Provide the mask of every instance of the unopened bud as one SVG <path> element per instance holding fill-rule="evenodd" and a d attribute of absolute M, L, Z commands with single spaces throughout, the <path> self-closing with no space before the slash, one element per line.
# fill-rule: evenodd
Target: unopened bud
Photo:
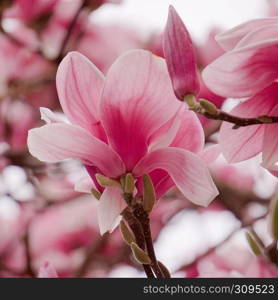
<path fill-rule="evenodd" d="M 155 193 L 155 192 L 152 181 L 149 175 L 145 174 L 143 176 L 143 206 L 145 211 L 149 213 L 152 209 L 155 203 L 156 198 Z"/>
<path fill-rule="evenodd" d="M 151 260 L 147 253 L 139 247 L 136 243 L 133 242 L 130 244 L 132 252 L 134 257 L 139 263 L 144 264 L 151 264 Z"/>
<path fill-rule="evenodd" d="M 203 99 L 202 98 L 199 102 L 201 106 L 205 111 L 211 115 L 217 115 L 218 113 L 218 108 L 211 102 L 207 100 Z"/>
<path fill-rule="evenodd" d="M 256 238 L 250 231 L 246 231 L 246 238 L 251 249 L 253 253 L 257 256 L 261 255 L 262 253 L 259 241 L 258 242 Z"/>
<path fill-rule="evenodd" d="M 97 174 L 95 175 L 97 182 L 103 187 L 120 187 L 120 183 L 119 182 L 115 180 L 102 175 L 102 174 L 97 173 L 99 174 Z"/>
<path fill-rule="evenodd" d="M 100 199 L 101 195 L 101 193 L 95 189 L 93 187 L 91 190 L 92 195 L 98 200 Z"/>
<path fill-rule="evenodd" d="M 126 174 L 125 179 L 124 189 L 124 193 L 130 194 L 134 194 L 133 193 L 135 186 L 134 179 L 131 173 L 127 173 L 129 174 Z"/>
<path fill-rule="evenodd" d="M 120 228 L 122 235 L 122 236 L 124 240 L 127 244 L 135 243 L 135 238 L 133 234 L 126 225 L 124 221 L 122 220 L 120 223 Z"/>
<path fill-rule="evenodd" d="M 277 240 L 278 240 L 278 196 L 276 196 L 272 201 L 271 203 L 270 214 L 271 229 L 271 233 L 274 239 Z"/>
<path fill-rule="evenodd" d="M 189 109 L 193 109 L 192 110 L 196 109 L 199 105 L 194 94 L 187 94 L 184 98 L 184 102 L 188 105 Z"/>

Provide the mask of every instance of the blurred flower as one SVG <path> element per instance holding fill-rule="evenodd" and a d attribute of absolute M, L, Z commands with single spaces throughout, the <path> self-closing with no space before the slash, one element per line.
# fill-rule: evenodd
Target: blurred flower
<path fill-rule="evenodd" d="M 278 73 L 276 68 L 277 62 L 277 56 L 276 56 L 278 45 L 277 34 L 278 18 L 274 18 L 258 19 L 250 21 L 227 31 L 217 37 L 218 42 L 227 52 L 223 55 L 207 66 L 203 72 L 203 78 L 206 85 L 215 93 L 225 97 L 249 97 L 254 95 L 268 86 L 277 79 Z"/>
<path fill-rule="evenodd" d="M 52 264 L 47 261 L 41 266 L 39 271 L 38 278 L 58 278 L 57 272 L 56 271 Z"/>
<path fill-rule="evenodd" d="M 5 142 L 10 146 L 12 151 L 21 151 L 25 149 L 27 140 L 27 134 L 28 130 L 34 126 L 36 121 L 34 108 L 28 104 L 21 101 L 10 101 L 7 99 L 0 103 L 0 141 Z"/>

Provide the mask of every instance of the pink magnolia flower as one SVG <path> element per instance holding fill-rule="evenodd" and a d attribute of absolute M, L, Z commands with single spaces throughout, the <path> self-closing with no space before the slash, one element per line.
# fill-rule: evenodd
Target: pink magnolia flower
<path fill-rule="evenodd" d="M 169 9 L 168 19 L 163 38 L 163 49 L 175 93 L 178 99 L 183 100 L 187 94 L 198 94 L 200 87 L 194 49 L 190 35 L 182 21 L 172 5 Z"/>
<path fill-rule="evenodd" d="M 171 187 L 176 185 L 190 201 L 202 205 L 206 205 L 211 202 L 218 193 L 204 161 L 196 154 L 202 150 L 204 141 L 203 131 L 199 122 L 193 113 L 185 109 L 175 98 L 164 60 L 144 50 L 132 50 L 119 58 L 111 67 L 105 79 L 102 73 L 82 55 L 76 52 L 69 53 L 59 67 L 57 75 L 57 87 L 60 101 L 64 112 L 73 124 L 60 123 L 50 111 L 44 110 L 43 117 L 47 122 L 53 121 L 42 127 L 29 131 L 28 143 L 31 154 L 41 160 L 48 162 L 55 162 L 69 158 L 79 158 L 87 168 L 93 179 L 96 172 L 111 178 L 118 179 L 129 171 L 137 180 L 138 189 L 140 193 L 140 179 L 143 174 L 150 173 L 153 180 L 158 198 Z M 108 187 L 103 192 L 98 205 L 98 214 L 101 233 L 112 230 L 119 219 L 119 215 L 126 206 L 119 188 Z"/>
<path fill-rule="evenodd" d="M 207 86 L 215 93 L 225 97 L 248 97 L 253 96 L 260 91 L 268 86 L 278 78 L 277 66 L 278 62 L 277 58 L 278 42 L 277 35 L 278 17 L 253 20 L 238 26 L 218 36 L 217 39 L 220 44 L 227 52 L 221 56 L 205 68 L 203 72 L 203 78 Z"/>

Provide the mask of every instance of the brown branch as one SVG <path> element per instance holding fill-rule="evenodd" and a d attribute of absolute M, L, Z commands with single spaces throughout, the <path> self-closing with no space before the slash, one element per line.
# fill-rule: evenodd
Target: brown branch
<path fill-rule="evenodd" d="M 206 118 L 216 120 L 228 122 L 234 124 L 233 129 L 236 129 L 240 127 L 244 127 L 252 125 L 269 124 L 274 123 L 278 123 L 278 116 L 273 116 L 263 115 L 251 118 L 244 118 L 235 116 L 225 112 L 219 109 L 211 102 L 202 98 L 198 103 L 194 95 L 187 95 L 184 100 L 188 105 L 190 110 L 194 111 L 195 113 L 200 114 L 206 117 Z"/>
<path fill-rule="evenodd" d="M 278 123 L 278 116 L 268 116 L 264 115 L 253 118 L 242 118 L 235 116 L 229 114 L 220 110 L 217 114 L 211 114 L 207 112 L 202 113 L 205 117 L 209 119 L 225 121 L 234 124 L 233 129 L 236 129 L 240 127 L 244 127 L 252 125 L 256 125 L 274 123 Z"/>
<path fill-rule="evenodd" d="M 154 249 L 153 244 L 150 227 L 150 222 L 148 214 L 143 208 L 143 206 L 137 203 L 134 207 L 134 214 L 135 216 L 142 226 L 146 249 L 150 258 L 151 258 L 152 263 L 151 265 L 154 272 L 158 278 L 163 278 L 165 277 L 158 264 L 155 253 Z"/>

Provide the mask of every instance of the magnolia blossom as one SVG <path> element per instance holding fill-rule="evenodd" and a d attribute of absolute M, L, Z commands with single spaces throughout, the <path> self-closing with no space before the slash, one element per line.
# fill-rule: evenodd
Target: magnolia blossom
<path fill-rule="evenodd" d="M 181 105 L 174 96 L 164 60 L 144 50 L 132 50 L 119 58 L 111 67 L 106 77 L 86 58 L 77 52 L 73 52 L 67 55 L 59 66 L 57 76 L 57 88 L 61 105 L 64 112 L 72 124 L 63 123 L 52 113 L 46 109 L 42 109 L 42 117 L 48 124 L 42 127 L 29 131 L 28 144 L 31 154 L 41 160 L 48 162 L 56 162 L 69 158 L 79 158 L 87 168 L 91 176 L 95 181 L 95 173 L 100 173 L 108 177 L 116 179 L 129 172 L 136 178 L 138 193 L 140 193 L 140 184 L 142 175 L 147 173 L 151 175 L 158 198 L 170 188 L 176 185 L 190 201 L 200 205 L 208 205 L 218 193 L 204 161 L 197 154 L 203 149 L 204 139 L 202 128 L 196 116 Z M 120 188 L 114 187 L 106 187 L 102 193 L 98 207 L 98 215 L 101 233 L 112 230 L 118 223 L 119 215 L 126 206 Z"/>
<path fill-rule="evenodd" d="M 217 39 L 220 44 L 227 52 L 208 66 L 203 73 L 203 77 L 206 84 L 215 92 L 228 97 L 249 97 L 246 101 L 235 107 L 230 113 L 234 115 L 245 118 L 263 116 L 261 115 L 278 116 L 278 104 L 277 100 L 278 90 L 278 86 L 276 82 L 278 77 L 277 67 L 278 34 L 277 36 L 278 17 L 254 20 L 240 25 L 218 36 Z M 219 141 L 225 158 L 230 162 L 239 162 L 250 158 L 262 152 L 263 166 L 268 169 L 274 174 L 277 174 L 278 148 L 278 143 L 277 134 L 278 124 L 273 124 L 257 125 L 245 127 L 234 130 L 232 124 L 224 123 L 221 128 L 220 132 Z"/>

